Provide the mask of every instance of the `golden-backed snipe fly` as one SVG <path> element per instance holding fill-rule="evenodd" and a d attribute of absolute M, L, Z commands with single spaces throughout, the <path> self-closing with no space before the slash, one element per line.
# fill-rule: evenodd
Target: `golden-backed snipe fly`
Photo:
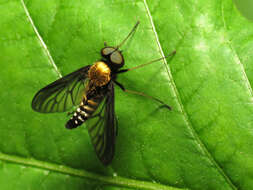
<path fill-rule="evenodd" d="M 170 107 L 158 99 L 151 96 L 146 95 L 143 93 L 127 90 L 125 89 L 123 85 L 116 81 L 117 75 L 131 70 L 136 69 L 163 59 L 164 57 L 139 66 L 128 69 L 121 69 L 124 64 L 124 58 L 119 48 L 123 45 L 128 38 L 134 33 L 139 23 L 138 21 L 131 31 L 123 41 L 118 46 L 114 47 L 108 46 L 105 43 L 105 47 L 101 51 L 101 60 L 97 61 L 92 65 L 88 65 L 61 78 L 38 91 L 32 101 L 32 107 L 35 111 L 44 113 L 63 112 L 67 111 L 73 107 L 79 105 L 79 106 L 70 119 L 66 124 L 66 128 L 71 129 L 78 127 L 85 122 L 87 126 L 90 137 L 96 153 L 101 162 L 105 165 L 110 164 L 114 156 L 115 148 L 115 140 L 117 133 L 117 120 L 115 115 L 114 100 L 114 84 L 120 87 L 123 91 L 144 96 L 152 99 L 160 103 L 170 109 Z M 171 54 L 171 55 L 175 53 L 175 51 Z"/>

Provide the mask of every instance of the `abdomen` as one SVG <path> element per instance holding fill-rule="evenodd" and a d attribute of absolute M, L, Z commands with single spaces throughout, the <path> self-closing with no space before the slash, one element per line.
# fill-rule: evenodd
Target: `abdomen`
<path fill-rule="evenodd" d="M 77 109 L 72 117 L 66 124 L 66 128 L 71 129 L 75 128 L 81 125 L 90 117 L 91 117 L 94 112 L 97 108 L 101 102 L 103 100 L 104 96 L 100 96 L 98 95 L 86 99 L 84 98 L 81 103 L 81 104 Z"/>

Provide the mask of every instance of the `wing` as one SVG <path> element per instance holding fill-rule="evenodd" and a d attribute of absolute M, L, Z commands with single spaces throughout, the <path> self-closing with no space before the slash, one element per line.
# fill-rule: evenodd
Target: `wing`
<path fill-rule="evenodd" d="M 117 123 L 115 114 L 114 103 L 114 89 L 113 82 L 110 82 L 108 86 L 108 91 L 107 91 L 104 99 L 99 106 L 91 118 L 89 118 L 86 122 L 91 139 L 93 145 L 97 155 L 101 162 L 105 165 L 106 165 L 110 164 L 114 156 L 115 146 L 115 142 L 117 130 Z"/>
<path fill-rule="evenodd" d="M 75 105 L 79 104 L 81 101 L 84 90 L 87 81 L 87 73 L 90 67 L 90 65 L 88 65 L 67 75 L 62 78 L 59 79 L 38 91 L 36 95 L 34 97 L 32 101 L 32 107 L 34 111 L 45 113 L 59 112 L 63 112 L 68 110 Z"/>

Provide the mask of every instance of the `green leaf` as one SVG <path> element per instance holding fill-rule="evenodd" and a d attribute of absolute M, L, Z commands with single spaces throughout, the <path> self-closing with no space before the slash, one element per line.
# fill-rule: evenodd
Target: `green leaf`
<path fill-rule="evenodd" d="M 229 190 L 241 189 L 248 190 L 253 188 L 253 122 L 251 115 L 253 111 L 253 94 L 252 90 L 253 74 L 252 57 L 253 43 L 253 24 L 240 15 L 231 0 L 220 1 L 216 0 L 201 1 L 143 0 L 136 1 L 104 0 L 60 0 L 0 0 L 0 62 L 1 66 L 0 95 L 0 190 L 31 189 L 120 189 L 171 189 L 212 190 L 216 189 Z M 54 80 L 88 64 L 100 59 L 100 51 L 105 41 L 112 46 L 119 44 L 133 27 L 139 19 L 140 25 L 135 34 L 124 47 L 125 68 L 133 67 L 168 54 L 174 50 L 178 51 L 175 56 L 140 69 L 119 76 L 119 80 L 128 89 L 140 91 L 158 98 L 172 106 L 174 110 L 161 109 L 159 104 L 143 97 L 124 93 L 120 89 L 116 88 L 116 111 L 119 124 L 115 158 L 109 167 L 104 167 L 97 158 L 84 125 L 72 131 L 63 128 L 68 118 L 65 113 L 41 114 L 31 110 L 31 100 L 37 91 Z"/>
<path fill-rule="evenodd" d="M 253 2 L 249 0 L 244 0 L 240 1 L 236 0 L 233 0 L 233 1 L 238 9 L 241 13 L 244 16 L 248 19 L 252 21 L 253 21 L 253 14 L 251 10 L 252 10 L 253 6 Z"/>

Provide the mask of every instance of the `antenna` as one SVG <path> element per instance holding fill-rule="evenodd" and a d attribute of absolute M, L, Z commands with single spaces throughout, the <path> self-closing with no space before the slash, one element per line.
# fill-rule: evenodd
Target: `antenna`
<path fill-rule="evenodd" d="M 137 22 L 134 26 L 130 32 L 126 37 L 120 44 L 116 46 L 116 50 L 118 50 L 127 40 L 136 30 L 140 22 L 141 21 L 137 21 Z"/>

